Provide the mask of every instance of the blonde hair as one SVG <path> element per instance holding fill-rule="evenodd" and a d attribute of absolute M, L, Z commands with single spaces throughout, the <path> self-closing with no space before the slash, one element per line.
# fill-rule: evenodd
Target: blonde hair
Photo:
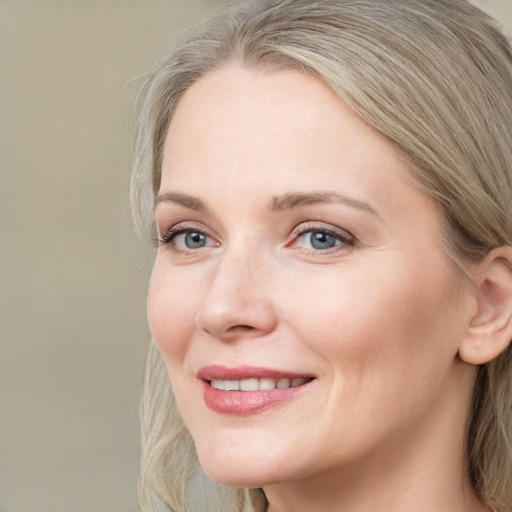
<path fill-rule="evenodd" d="M 445 243 L 447 252 L 460 271 L 468 261 L 478 261 L 495 247 L 512 244 L 512 50 L 503 29 L 491 18 L 465 0 L 248 0 L 233 5 L 228 11 L 200 27 L 153 68 L 146 87 L 136 138 L 131 198 L 139 232 L 149 232 L 153 198 L 159 187 L 164 138 L 177 103 L 190 86 L 205 74 L 234 62 L 269 69 L 295 68 L 316 77 L 337 93 L 340 99 L 396 146 L 411 163 L 413 183 L 437 203 L 446 226 Z M 152 343 L 149 356 L 142 412 L 141 504 L 144 511 L 156 510 L 154 503 L 161 499 L 173 512 L 189 511 L 186 498 L 187 483 L 198 468 L 193 442 L 180 419 L 162 360 Z M 512 511 L 512 350 L 510 346 L 499 358 L 478 368 L 472 407 L 469 412 L 466 444 L 468 469 L 474 487 L 482 502 L 497 512 Z M 223 511 L 264 511 L 265 501 L 261 490 L 240 489 L 223 492 Z"/>

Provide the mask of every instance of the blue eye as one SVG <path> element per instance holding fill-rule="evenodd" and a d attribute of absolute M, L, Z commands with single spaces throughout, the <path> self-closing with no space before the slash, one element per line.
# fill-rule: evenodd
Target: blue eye
<path fill-rule="evenodd" d="M 209 237 L 203 233 L 196 231 L 185 231 L 174 236 L 175 244 L 186 247 L 188 249 L 196 249 L 204 247 L 207 245 L 207 240 Z"/>
<path fill-rule="evenodd" d="M 355 239 L 347 232 L 338 228 L 331 228 L 327 226 L 306 224 L 302 224 L 296 228 L 292 234 L 294 239 L 290 246 L 297 249 L 301 249 L 313 253 L 329 253 L 347 249 L 355 245 Z"/>
<path fill-rule="evenodd" d="M 307 242 L 310 247 L 316 250 L 323 250 L 330 249 L 341 243 L 340 239 L 327 232 L 323 231 L 311 231 L 301 235 Z"/>
<path fill-rule="evenodd" d="M 176 251 L 191 251 L 200 249 L 206 247 L 212 247 L 217 245 L 214 239 L 213 239 L 204 232 L 196 228 L 190 228 L 179 226 L 175 226 L 168 231 L 166 235 L 159 239 L 159 244 L 163 246 L 168 246 L 172 248 Z"/>

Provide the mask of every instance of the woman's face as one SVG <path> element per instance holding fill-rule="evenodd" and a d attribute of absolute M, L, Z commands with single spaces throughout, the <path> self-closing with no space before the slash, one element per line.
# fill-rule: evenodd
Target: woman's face
<path fill-rule="evenodd" d="M 407 182 L 408 166 L 388 142 L 353 113 L 331 91 L 315 79 L 292 70 L 271 73 L 234 66 L 201 78 L 183 97 L 170 124 L 164 151 L 161 186 L 154 211 L 160 240 L 149 291 L 148 310 L 150 328 L 167 367 L 181 413 L 194 440 L 203 469 L 215 479 L 228 485 L 255 486 L 308 478 L 394 459 L 406 448 L 417 447 L 428 460 L 434 450 L 432 443 L 452 442 L 451 432 L 463 424 L 471 378 L 456 354 L 472 311 L 461 284 L 442 248 L 441 219 L 433 203 Z"/>

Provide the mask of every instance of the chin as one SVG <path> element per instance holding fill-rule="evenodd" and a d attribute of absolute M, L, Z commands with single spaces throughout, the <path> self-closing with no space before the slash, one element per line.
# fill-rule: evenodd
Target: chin
<path fill-rule="evenodd" d="M 265 472 L 255 471 L 254 468 L 245 468 L 241 469 L 238 465 L 232 465 L 221 467 L 217 465 L 213 468 L 211 465 L 200 463 L 203 470 L 211 479 L 220 484 L 227 487 L 240 488 L 259 488 L 274 482 L 271 475 L 265 474 Z"/>
<path fill-rule="evenodd" d="M 276 468 L 283 465 L 279 464 L 267 457 L 254 456 L 250 453 L 219 448 L 211 450 L 211 448 L 204 451 L 198 448 L 198 456 L 200 464 L 204 472 L 213 480 L 224 486 L 230 487 L 259 488 L 272 483 L 276 483 L 283 479 L 282 469 L 277 471 Z"/>

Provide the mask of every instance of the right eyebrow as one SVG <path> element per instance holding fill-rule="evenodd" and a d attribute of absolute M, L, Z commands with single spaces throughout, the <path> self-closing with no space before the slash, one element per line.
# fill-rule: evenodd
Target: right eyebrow
<path fill-rule="evenodd" d="M 312 204 L 321 203 L 326 203 L 339 202 L 353 208 L 368 212 L 380 217 L 376 210 L 367 203 L 356 198 L 329 191 L 315 191 L 311 192 L 302 192 L 285 194 L 281 196 L 274 197 L 270 203 L 269 207 L 270 211 L 280 211 L 288 209 L 292 209 Z"/>
<path fill-rule="evenodd" d="M 171 202 L 176 203 L 196 211 L 206 211 L 207 209 L 203 202 L 199 199 L 195 197 L 186 194 L 174 192 L 167 192 L 157 196 L 154 201 L 153 210 L 155 210 L 158 204 L 166 202 Z"/>

